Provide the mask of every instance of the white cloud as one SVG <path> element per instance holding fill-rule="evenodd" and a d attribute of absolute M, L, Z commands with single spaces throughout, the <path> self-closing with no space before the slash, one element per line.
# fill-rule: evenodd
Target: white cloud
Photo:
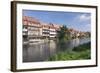
<path fill-rule="evenodd" d="M 84 14 L 78 16 L 79 21 L 86 21 L 91 19 L 91 16 Z"/>

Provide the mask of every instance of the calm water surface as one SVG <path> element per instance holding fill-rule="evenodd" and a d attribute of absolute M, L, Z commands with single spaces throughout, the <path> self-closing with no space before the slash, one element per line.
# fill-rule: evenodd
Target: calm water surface
<path fill-rule="evenodd" d="M 49 57 L 54 55 L 59 52 L 67 50 L 68 51 L 72 51 L 72 47 L 73 48 L 81 44 L 87 43 L 90 42 L 90 38 L 80 38 L 82 39 L 75 38 L 77 39 L 70 40 L 65 43 L 56 43 L 55 41 L 51 40 L 48 42 L 44 43 L 40 43 L 29 45 L 30 46 L 24 45 L 23 48 L 23 62 L 33 62 L 46 61 Z"/>

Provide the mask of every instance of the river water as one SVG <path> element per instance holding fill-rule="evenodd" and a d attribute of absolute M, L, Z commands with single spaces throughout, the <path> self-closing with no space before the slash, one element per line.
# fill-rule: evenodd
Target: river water
<path fill-rule="evenodd" d="M 43 43 L 39 43 L 31 45 L 27 45 L 29 46 L 25 45 L 23 47 L 23 62 L 33 62 L 46 61 L 49 57 L 54 55 L 58 53 L 59 52 L 67 50 L 68 51 L 72 51 L 73 48 L 82 44 L 90 42 L 90 38 L 80 38 L 82 39 L 77 38 L 75 39 L 70 40 L 65 43 L 58 43 L 52 40 L 51 40 L 48 42 Z"/>

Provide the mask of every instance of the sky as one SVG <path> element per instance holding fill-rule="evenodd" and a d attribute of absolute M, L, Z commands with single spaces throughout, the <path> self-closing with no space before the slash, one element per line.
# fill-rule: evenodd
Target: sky
<path fill-rule="evenodd" d="M 86 31 L 90 32 L 91 30 L 91 13 L 87 13 L 83 12 L 79 13 L 81 12 L 68 12 L 54 11 L 44 11 L 30 10 L 23 10 L 23 16 L 28 16 L 33 17 L 37 19 L 42 22 L 47 23 L 52 23 L 61 25 L 65 25 L 69 28 L 71 28 L 75 29 L 79 31 L 88 32 Z"/>

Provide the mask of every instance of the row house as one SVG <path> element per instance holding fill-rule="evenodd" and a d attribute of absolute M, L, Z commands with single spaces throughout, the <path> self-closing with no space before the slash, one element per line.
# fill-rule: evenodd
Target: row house
<path fill-rule="evenodd" d="M 50 29 L 49 27 L 50 33 L 50 38 L 56 38 L 57 36 L 57 31 L 59 31 L 61 26 L 61 25 L 50 23 L 49 25 Z"/>
<path fill-rule="evenodd" d="M 35 40 L 35 42 L 37 38 L 38 40 L 41 36 L 41 32 L 40 32 L 42 28 L 42 27 L 40 23 L 37 19 L 30 17 L 24 16 L 23 19 L 23 37 L 24 43 L 25 43 L 31 42 Z M 29 42 L 27 42 L 27 41 L 28 41 Z"/>
<path fill-rule="evenodd" d="M 42 37 L 45 38 L 49 38 L 50 34 L 49 36 L 49 25 L 46 23 L 41 23 L 42 27 L 41 33 L 42 31 Z"/>
<path fill-rule="evenodd" d="M 73 29 L 68 29 L 68 30 L 70 33 L 70 37 L 72 38 L 83 37 L 87 37 L 91 36 L 90 32 L 83 32 Z"/>
<path fill-rule="evenodd" d="M 27 17 L 23 17 L 23 30 L 22 28 L 23 32 L 22 30 L 23 38 L 24 42 L 22 43 L 27 44 L 28 42 L 27 43 L 28 39 L 28 29 L 27 25 L 28 27 L 28 22 Z"/>
<path fill-rule="evenodd" d="M 34 18 L 29 17 L 28 20 L 28 34 L 29 38 L 37 38 L 41 37 L 41 32 L 40 32 L 42 27 L 39 21 Z"/>
<path fill-rule="evenodd" d="M 50 35 L 50 38 L 55 38 L 56 36 L 56 30 L 54 26 L 54 24 L 50 23 L 49 26 L 50 27 L 49 30 L 50 34 L 49 32 Z"/>
<path fill-rule="evenodd" d="M 80 36 L 80 32 L 71 28 L 72 29 L 68 29 L 68 30 L 70 34 L 69 34 L 71 38 L 79 37 Z"/>
<path fill-rule="evenodd" d="M 30 40 L 29 41 L 33 40 L 33 41 L 37 39 L 43 39 L 48 38 L 46 39 L 50 38 L 48 39 L 56 38 L 57 36 L 57 31 L 61 30 L 60 29 L 60 27 L 63 27 L 61 25 L 57 24 L 49 23 L 45 23 L 41 22 L 37 19 L 32 17 L 24 16 L 23 17 L 23 37 L 24 41 Z M 68 30 L 69 33 L 66 33 L 70 36 L 68 37 L 74 38 L 82 36 L 86 36 L 86 33 L 78 31 L 74 29 L 71 28 L 69 29 Z"/>
<path fill-rule="evenodd" d="M 55 38 L 57 34 L 57 30 L 59 30 L 60 26 L 56 24 L 48 23 L 43 23 L 36 19 L 36 18 L 25 16 L 23 16 L 23 36 L 24 40 L 31 39 L 35 39 L 48 38 Z"/>

